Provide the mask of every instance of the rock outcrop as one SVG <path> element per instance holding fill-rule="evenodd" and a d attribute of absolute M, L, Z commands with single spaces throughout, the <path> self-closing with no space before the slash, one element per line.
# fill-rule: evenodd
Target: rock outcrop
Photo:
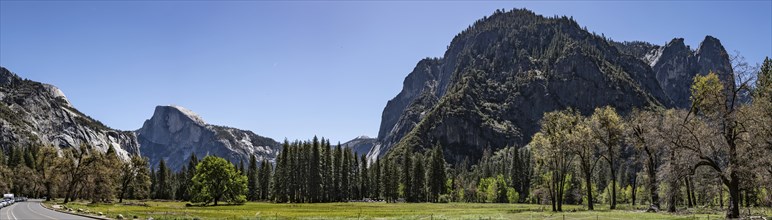
<path fill-rule="evenodd" d="M 641 59 L 650 65 L 655 74 L 658 81 L 663 90 L 678 108 L 687 108 L 691 105 L 690 96 L 690 87 L 695 75 L 705 75 L 711 72 L 715 72 L 726 85 L 734 85 L 734 79 L 732 76 L 732 68 L 728 54 L 718 39 L 711 36 L 706 36 L 696 51 L 685 45 L 683 38 L 675 38 L 665 45 L 661 46 L 653 45 L 639 42 L 614 44 L 623 52 Z"/>
<path fill-rule="evenodd" d="M 361 136 L 356 138 L 355 138 L 342 144 L 343 147 L 346 147 L 352 149 L 354 153 L 358 156 L 366 155 L 375 145 L 377 143 L 377 139 L 375 138 L 371 138 L 367 136 Z"/>
<path fill-rule="evenodd" d="M 27 147 L 33 145 L 52 145 L 59 148 L 71 148 L 78 149 L 82 143 L 103 152 L 107 151 L 110 146 L 114 147 L 119 156 L 127 160 L 130 155 L 140 154 L 140 150 L 135 134 L 130 131 L 121 131 L 110 128 L 82 113 L 72 106 L 62 91 L 52 85 L 37 82 L 21 78 L 4 67 L 0 67 L 0 145 L 6 153 L 12 147 Z"/>
<path fill-rule="evenodd" d="M 152 117 L 144 122 L 143 127 L 136 131 L 138 141 L 141 147 L 142 156 L 148 157 L 152 166 L 157 167 L 161 160 L 165 160 L 168 167 L 173 170 L 178 170 L 187 165 L 189 156 L 193 153 L 199 158 L 209 155 L 219 156 L 235 163 L 241 161 L 248 162 L 251 155 L 255 155 L 258 160 L 274 160 L 280 149 L 280 144 L 272 139 L 260 136 L 250 131 L 227 127 L 207 124 L 201 117 L 191 111 L 179 106 L 157 106 Z"/>

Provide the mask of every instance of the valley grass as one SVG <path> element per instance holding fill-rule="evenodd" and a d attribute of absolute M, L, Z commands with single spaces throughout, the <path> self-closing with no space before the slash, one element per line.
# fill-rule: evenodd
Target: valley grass
<path fill-rule="evenodd" d="M 683 212 L 679 214 L 655 213 L 647 213 L 643 211 L 646 207 L 640 206 L 635 209 L 627 205 L 621 205 L 615 210 L 609 210 L 607 205 L 597 206 L 595 211 L 586 211 L 586 207 L 574 205 L 564 205 L 565 212 L 551 212 L 549 205 L 517 204 L 468 203 L 305 203 L 282 203 L 248 202 L 243 205 L 227 205 L 200 207 L 185 207 L 186 202 L 130 201 L 125 204 L 144 204 L 148 206 L 113 204 L 93 204 L 78 202 L 67 204 L 68 208 L 89 210 L 93 212 L 102 212 L 108 216 L 114 218 L 119 214 L 129 218 L 136 216 L 143 220 L 149 217 L 156 219 L 307 219 L 564 219 L 621 219 L 723 219 L 723 213 L 721 209 L 696 211 L 692 213 Z M 772 211 L 768 210 L 752 210 L 772 215 Z"/>

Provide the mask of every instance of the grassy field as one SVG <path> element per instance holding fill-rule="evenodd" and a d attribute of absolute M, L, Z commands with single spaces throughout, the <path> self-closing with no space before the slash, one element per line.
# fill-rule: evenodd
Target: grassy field
<path fill-rule="evenodd" d="M 600 206 L 598 211 L 584 211 L 582 206 L 564 206 L 565 212 L 557 213 L 549 211 L 549 206 L 525 204 L 497 204 L 455 203 L 441 204 L 421 203 L 417 204 L 403 203 L 390 204 L 384 203 L 333 203 L 299 204 L 249 203 L 238 206 L 227 205 L 203 207 L 186 207 L 184 202 L 163 202 L 153 201 L 141 202 L 133 201 L 126 204 L 90 204 L 77 202 L 68 204 L 67 207 L 77 210 L 79 208 L 95 212 L 102 212 L 109 217 L 115 218 L 119 213 L 129 218 L 136 216 L 142 219 L 149 217 L 156 219 L 191 219 L 195 218 L 204 219 L 589 219 L 623 219 L 627 220 L 636 219 L 721 219 L 724 213 L 719 210 L 704 210 L 681 214 L 647 213 L 627 207 L 621 207 L 629 210 L 616 210 L 610 211 L 604 206 Z M 768 214 L 772 214 L 769 210 L 762 210 Z"/>

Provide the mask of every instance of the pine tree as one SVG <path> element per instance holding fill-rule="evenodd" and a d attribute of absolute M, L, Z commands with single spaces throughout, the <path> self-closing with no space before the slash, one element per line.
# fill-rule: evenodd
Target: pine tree
<path fill-rule="evenodd" d="M 258 183 L 259 195 L 258 199 L 262 200 L 266 200 L 269 198 L 271 177 L 272 177 L 272 164 L 266 160 L 262 160 L 260 170 L 258 176 L 259 180 Z"/>
<path fill-rule="evenodd" d="M 185 186 L 183 198 L 189 201 L 194 193 L 193 191 L 192 193 L 193 187 L 193 182 L 192 180 L 196 173 L 196 167 L 199 161 L 194 153 L 191 153 L 188 163 L 187 168 L 187 172 L 185 176 Z"/>
<path fill-rule="evenodd" d="M 321 178 L 322 178 L 320 170 L 320 144 L 317 137 L 314 136 L 312 144 L 310 165 L 309 170 L 309 196 L 311 197 L 310 202 L 321 202 L 321 182 L 322 184 Z"/>
<path fill-rule="evenodd" d="M 288 182 L 286 169 L 288 168 L 289 152 L 289 142 L 285 139 L 283 144 L 281 153 L 277 156 L 276 168 L 273 177 L 273 186 L 272 190 L 273 200 L 278 203 L 284 203 L 288 201 L 287 195 L 289 186 L 287 184 Z"/>
<path fill-rule="evenodd" d="M 362 198 L 369 197 L 370 195 L 370 185 L 369 177 L 370 173 L 368 172 L 366 156 L 365 155 L 361 155 L 360 164 L 360 194 Z"/>
<path fill-rule="evenodd" d="M 376 159 L 373 166 L 371 170 L 372 175 L 370 179 L 371 179 L 370 187 L 371 189 L 371 197 L 375 199 L 380 198 L 381 198 L 382 186 L 381 171 L 380 160 Z"/>
<path fill-rule="evenodd" d="M 428 180 L 427 189 L 429 193 L 429 201 L 434 202 L 438 202 L 439 195 L 445 193 L 445 183 L 446 179 L 445 168 L 445 162 L 442 150 L 439 145 L 435 145 L 434 149 L 432 151 L 427 172 L 428 172 L 427 176 Z"/>
<path fill-rule="evenodd" d="M 166 165 L 165 160 L 161 160 L 159 164 L 157 175 L 157 185 L 156 198 L 166 200 L 171 199 L 171 177 L 169 168 Z"/>
<path fill-rule="evenodd" d="M 384 199 L 388 202 L 393 202 L 396 200 L 395 199 L 392 195 L 392 189 L 396 187 L 392 185 L 392 180 L 394 179 L 392 175 L 392 165 L 388 159 L 385 159 L 383 162 L 381 180 L 381 193 Z"/>
<path fill-rule="evenodd" d="M 340 145 L 337 145 L 333 154 L 333 185 L 333 189 L 334 201 L 341 201 L 342 199 L 341 187 L 342 181 L 342 150 Z"/>
<path fill-rule="evenodd" d="M 326 202 L 332 201 L 334 197 L 334 174 L 333 176 L 334 168 L 334 163 L 332 154 L 333 150 L 330 145 L 329 140 L 322 139 L 323 147 L 324 151 L 324 170 L 322 171 L 324 174 L 324 184 L 323 191 Z"/>
<path fill-rule="evenodd" d="M 346 148 L 343 152 L 342 156 L 341 177 L 341 192 L 342 196 L 341 200 L 346 201 L 350 199 L 351 185 L 350 173 L 351 165 L 352 161 L 351 160 L 350 148 Z"/>
<path fill-rule="evenodd" d="M 249 165 L 247 173 L 247 182 L 248 190 L 247 199 L 250 201 L 256 201 L 259 197 L 259 188 L 257 180 L 258 176 L 258 168 L 257 161 L 255 155 L 251 155 L 250 158 Z"/>
<path fill-rule="evenodd" d="M 426 173 L 424 167 L 424 162 L 423 158 L 420 154 L 416 154 L 415 158 L 413 161 L 413 170 L 412 172 L 413 176 L 411 180 L 412 182 L 412 188 L 413 192 L 411 193 L 413 197 L 413 202 L 422 202 L 426 201 L 426 197 L 425 193 L 426 191 L 425 184 L 426 186 L 425 177 Z"/>
<path fill-rule="evenodd" d="M 400 179 L 400 183 L 402 186 L 402 193 L 406 201 L 411 202 L 415 202 L 415 198 L 413 194 L 414 190 L 412 187 L 412 178 L 411 174 L 412 168 L 411 154 L 410 150 L 406 148 L 402 155 L 402 166 Z"/>

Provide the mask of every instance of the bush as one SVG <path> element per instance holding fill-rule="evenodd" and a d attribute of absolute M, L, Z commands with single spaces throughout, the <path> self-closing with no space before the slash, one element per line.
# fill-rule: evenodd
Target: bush
<path fill-rule="evenodd" d="M 446 194 L 443 194 L 438 197 L 438 203 L 448 203 L 452 201 L 450 200 L 452 200 L 450 195 Z"/>

